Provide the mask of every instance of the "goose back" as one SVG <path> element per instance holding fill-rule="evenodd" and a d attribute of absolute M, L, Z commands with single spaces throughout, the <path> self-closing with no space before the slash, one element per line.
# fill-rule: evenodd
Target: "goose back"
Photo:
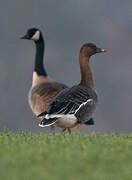
<path fill-rule="evenodd" d="M 28 98 L 29 104 L 32 110 L 36 116 L 42 112 L 47 110 L 48 107 L 51 102 L 56 95 L 62 90 L 67 87 L 66 85 L 53 81 L 51 81 L 47 82 L 49 81 L 45 82 L 39 84 L 35 86 L 30 89 Z"/>
<path fill-rule="evenodd" d="M 90 87 L 88 86 L 76 85 L 71 88 L 68 88 L 59 93 L 56 97 L 52 102 L 49 107 L 49 111 L 46 113 L 51 114 L 74 114 L 77 109 L 78 109 L 81 104 L 85 102 L 89 99 L 93 99 L 96 104 L 97 102 L 97 95 L 95 91 Z"/>

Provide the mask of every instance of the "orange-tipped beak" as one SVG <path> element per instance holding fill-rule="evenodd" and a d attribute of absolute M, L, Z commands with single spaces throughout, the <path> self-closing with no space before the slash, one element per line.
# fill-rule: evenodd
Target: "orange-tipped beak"
<path fill-rule="evenodd" d="M 103 53 L 107 51 L 105 49 L 97 48 L 96 51 L 96 53 Z"/>
<path fill-rule="evenodd" d="M 100 52 L 106 52 L 106 50 L 104 49 L 100 49 Z"/>

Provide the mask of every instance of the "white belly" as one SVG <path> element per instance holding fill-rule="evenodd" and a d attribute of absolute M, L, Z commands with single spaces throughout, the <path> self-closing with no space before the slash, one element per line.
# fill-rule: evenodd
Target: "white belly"
<path fill-rule="evenodd" d="M 61 128 L 72 128 L 76 126 L 77 122 L 77 120 L 75 116 L 73 115 L 63 115 L 56 123 L 57 126 Z"/>

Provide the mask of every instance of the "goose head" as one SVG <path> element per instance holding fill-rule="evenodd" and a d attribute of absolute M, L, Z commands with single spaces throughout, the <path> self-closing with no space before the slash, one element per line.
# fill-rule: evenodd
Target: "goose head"
<path fill-rule="evenodd" d="M 32 40 L 36 42 L 40 40 L 42 37 L 41 31 L 39 29 L 35 28 L 31 28 L 27 30 L 26 34 L 22 37 L 21 38 L 21 39 L 25 39 Z"/>
<path fill-rule="evenodd" d="M 89 57 L 97 53 L 103 53 L 107 51 L 104 49 L 102 49 L 96 46 L 95 44 L 91 43 L 87 43 L 85 44 L 81 47 L 80 52 L 83 56 Z"/>

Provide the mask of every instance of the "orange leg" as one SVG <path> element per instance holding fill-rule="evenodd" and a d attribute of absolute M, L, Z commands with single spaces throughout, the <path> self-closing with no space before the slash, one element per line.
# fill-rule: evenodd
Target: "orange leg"
<path fill-rule="evenodd" d="M 79 123 L 77 126 L 77 132 L 80 133 L 80 127 L 81 127 Z"/>
<path fill-rule="evenodd" d="M 68 134 L 71 134 L 71 129 L 69 128 L 67 128 Z"/>

